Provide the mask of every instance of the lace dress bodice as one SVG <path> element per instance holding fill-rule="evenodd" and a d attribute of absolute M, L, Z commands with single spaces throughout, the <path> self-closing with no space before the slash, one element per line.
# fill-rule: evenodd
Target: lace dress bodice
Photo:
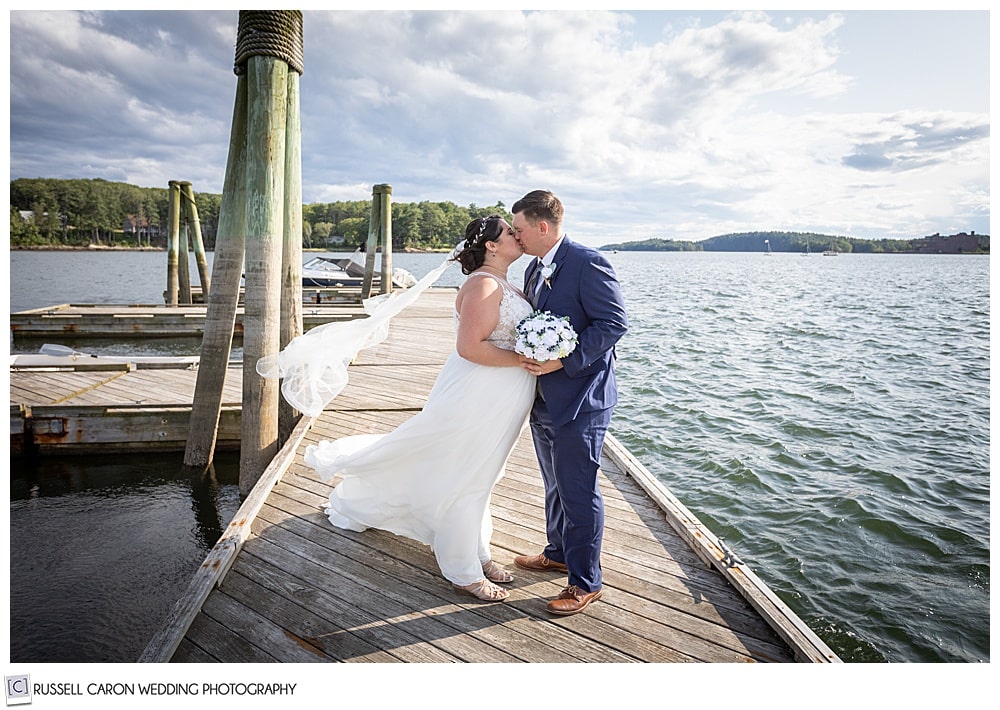
<path fill-rule="evenodd" d="M 515 327 L 521 320 L 532 312 L 532 308 L 529 302 L 506 280 L 494 275 L 483 272 L 475 272 L 469 276 L 485 276 L 495 279 L 503 290 L 503 294 L 499 309 L 499 321 L 487 341 L 500 348 L 511 351 L 515 349 L 516 337 Z M 459 318 L 457 311 L 455 315 L 457 325 Z"/>

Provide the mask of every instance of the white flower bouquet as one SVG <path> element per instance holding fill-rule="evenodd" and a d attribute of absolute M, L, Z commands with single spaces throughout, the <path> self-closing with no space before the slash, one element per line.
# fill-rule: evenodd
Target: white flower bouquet
<path fill-rule="evenodd" d="M 516 335 L 515 352 L 540 362 L 562 358 L 573 352 L 578 342 L 578 337 L 567 316 L 559 317 L 548 311 L 535 311 L 519 322 L 515 329 Z"/>

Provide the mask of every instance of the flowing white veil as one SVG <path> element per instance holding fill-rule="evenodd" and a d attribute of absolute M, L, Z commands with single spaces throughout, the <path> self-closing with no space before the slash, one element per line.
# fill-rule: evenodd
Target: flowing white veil
<path fill-rule="evenodd" d="M 456 247 L 445 261 L 407 289 L 373 297 L 362 302 L 368 317 L 346 321 L 332 322 L 314 328 L 295 338 L 279 354 L 259 359 L 256 365 L 258 374 L 266 378 L 283 378 L 281 392 L 288 403 L 307 416 L 314 417 L 319 415 L 327 404 L 345 388 L 348 382 L 348 366 L 360 350 L 377 345 L 387 337 L 390 319 L 411 304 L 448 269 L 460 247 Z"/>

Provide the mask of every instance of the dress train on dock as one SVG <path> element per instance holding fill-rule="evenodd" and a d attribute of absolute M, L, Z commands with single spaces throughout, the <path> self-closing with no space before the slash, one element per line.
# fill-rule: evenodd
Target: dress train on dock
<path fill-rule="evenodd" d="M 482 564 L 489 561 L 492 524 L 489 508 L 492 489 L 504 473 L 507 460 L 523 429 L 535 394 L 536 378 L 519 367 L 494 367 L 475 364 L 452 352 L 439 374 L 422 410 L 388 434 L 351 436 L 306 447 L 305 462 L 327 480 L 342 472 L 343 478 L 330 495 L 328 514 L 333 525 L 358 532 L 370 527 L 386 530 L 430 545 L 445 578 L 461 587 L 483 579 Z M 513 326 L 532 309 L 517 291 L 505 288 L 500 321 L 491 338 L 498 346 L 513 349 Z"/>

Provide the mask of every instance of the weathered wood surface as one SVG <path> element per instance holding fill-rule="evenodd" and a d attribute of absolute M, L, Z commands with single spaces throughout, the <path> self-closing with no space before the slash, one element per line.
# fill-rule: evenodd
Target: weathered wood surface
<path fill-rule="evenodd" d="M 192 368 L 130 369 L 126 364 L 111 370 L 90 370 L 85 364 L 80 370 L 46 369 L 11 371 L 9 381 L 12 454 L 34 453 L 42 455 L 65 452 L 106 451 L 113 449 L 183 450 L 188 437 L 191 407 L 198 371 Z M 241 415 L 242 367 L 227 367 L 220 420 L 219 448 L 237 448 L 240 441 Z"/>
<path fill-rule="evenodd" d="M 105 337 L 112 338 L 156 338 L 200 336 L 204 334 L 207 306 L 202 304 L 171 306 L 164 305 L 72 304 L 61 304 L 10 314 L 10 329 L 15 338 Z M 362 316 L 363 312 L 357 304 L 341 303 L 322 303 L 303 306 L 303 328 L 307 330 L 331 321 L 346 320 Z M 233 332 L 236 337 L 243 337 L 244 308 L 241 304 L 237 309 Z"/>
<path fill-rule="evenodd" d="M 198 374 L 197 369 L 190 367 L 164 367 L 158 370 L 130 368 L 126 363 L 96 367 L 86 358 L 80 358 L 79 364 L 70 369 L 64 367 L 10 370 L 10 450 L 16 455 L 31 453 L 43 455 L 56 453 L 114 449 L 184 450 L 190 435 L 190 418 Z M 241 439 L 242 367 L 230 365 L 226 368 L 219 417 L 218 448 L 238 448 Z M 170 308 L 155 306 L 77 306 L 63 304 L 55 307 L 25 312 L 31 314 L 94 312 L 105 318 L 121 314 L 161 314 L 165 311 L 181 311 L 171 318 L 189 319 L 193 310 L 204 324 L 205 306 Z M 313 316 L 328 322 L 330 310 L 339 318 L 354 318 L 364 315 L 360 304 L 322 309 L 305 309 Z M 427 307 L 417 303 L 410 310 L 416 315 L 427 312 Z M 444 298 L 453 299 L 454 289 L 446 289 Z"/>
<path fill-rule="evenodd" d="M 191 405 L 197 372 L 194 368 L 130 369 L 124 367 L 119 370 L 30 370 L 10 372 L 10 403 L 35 407 L 53 405 L 147 405 L 152 406 Z M 241 401 L 241 366 L 230 366 L 227 370 L 223 401 L 227 404 L 239 405 Z"/>
<path fill-rule="evenodd" d="M 358 357 L 347 388 L 317 419 L 300 422 L 293 447 L 286 447 L 222 537 L 140 660 L 186 662 L 779 662 L 798 660 L 835 660 L 792 649 L 749 601 L 675 531 L 662 507 L 608 454 L 602 461 L 601 486 L 608 507 L 603 556 L 606 596 L 581 615 L 554 618 L 543 607 L 565 584 L 565 576 L 513 569 L 513 556 L 538 552 L 545 544 L 541 480 L 527 429 L 523 433 L 492 499 L 494 559 L 510 567 L 516 576 L 508 603 L 486 605 L 456 591 L 441 576 L 428 547 L 382 531 L 348 532 L 330 526 L 322 509 L 331 489 L 302 460 L 307 444 L 351 434 L 387 432 L 414 414 L 426 397 L 443 360 L 453 347 L 452 293 L 429 292 L 393 321 L 388 341 Z"/>

